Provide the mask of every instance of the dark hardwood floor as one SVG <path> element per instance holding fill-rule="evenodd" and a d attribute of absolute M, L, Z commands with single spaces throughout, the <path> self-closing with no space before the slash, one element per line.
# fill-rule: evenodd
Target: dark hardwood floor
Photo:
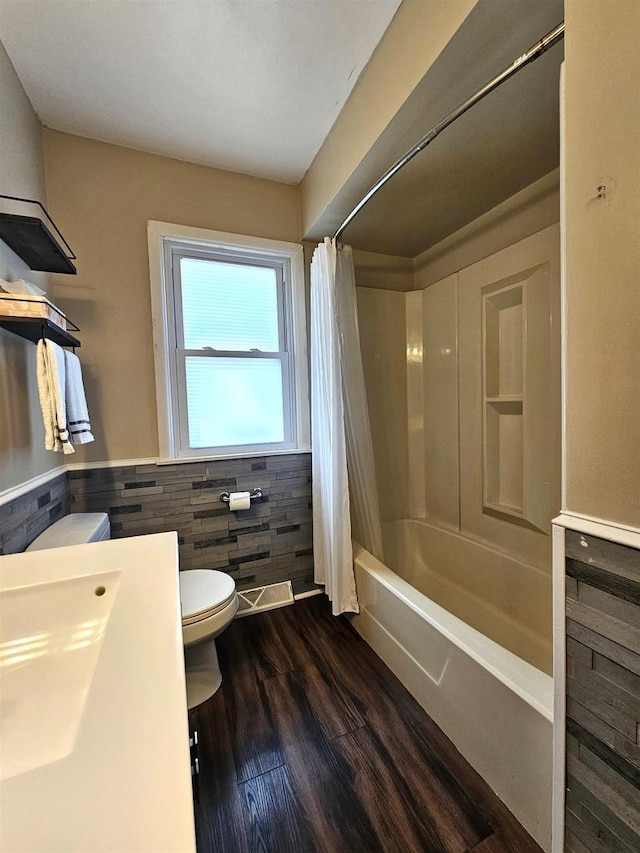
<path fill-rule="evenodd" d="M 223 674 L 223 686 L 209 701 L 190 712 L 190 724 L 199 731 L 199 802 L 196 807 L 198 853 L 301 853 L 305 851 L 328 853 L 464 853 L 542 853 L 534 842 L 395 677 L 344 619 L 331 617 L 326 596 L 316 596 L 285 608 L 237 620 L 216 640 Z"/>

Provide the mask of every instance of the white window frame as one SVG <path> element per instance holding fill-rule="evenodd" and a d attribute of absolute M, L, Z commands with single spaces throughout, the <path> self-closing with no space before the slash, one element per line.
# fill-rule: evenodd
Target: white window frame
<path fill-rule="evenodd" d="M 310 451 L 309 395 L 303 247 L 299 244 L 272 240 L 156 221 L 148 221 L 149 258 L 160 462 L 186 462 L 207 459 L 276 455 Z M 285 300 L 284 323 L 291 374 L 288 387 L 291 440 L 277 445 L 247 445 L 211 450 L 207 448 L 190 449 L 186 441 L 181 448 L 180 435 L 181 420 L 183 433 L 186 421 L 186 407 L 178 379 L 173 281 L 171 273 L 171 254 L 173 250 L 220 253 L 232 260 L 250 262 L 250 255 L 283 264 L 285 271 Z"/>

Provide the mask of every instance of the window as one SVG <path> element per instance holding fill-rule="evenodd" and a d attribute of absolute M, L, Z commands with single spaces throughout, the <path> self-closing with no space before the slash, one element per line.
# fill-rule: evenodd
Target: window
<path fill-rule="evenodd" d="M 149 246 L 161 457 L 170 460 L 265 454 L 309 449 L 308 394 L 302 246 L 298 245 L 152 222 L 149 223 Z"/>

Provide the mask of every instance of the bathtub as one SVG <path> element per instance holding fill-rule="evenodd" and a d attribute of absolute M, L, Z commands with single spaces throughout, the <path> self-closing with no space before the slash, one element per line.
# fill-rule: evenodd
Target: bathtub
<path fill-rule="evenodd" d="M 485 546 L 418 520 L 403 520 L 386 527 L 385 536 L 386 561 L 399 567 L 397 574 L 354 542 L 354 559 L 360 614 L 352 617 L 354 627 L 374 649 L 546 852 L 551 849 L 551 815 L 553 686 L 552 677 L 513 651 L 528 650 L 528 656 L 548 665 L 548 638 L 540 634 L 539 625 L 527 612 L 540 606 L 551 607 L 544 594 L 548 582 L 546 574 Z M 494 605 L 487 594 L 500 585 L 502 603 L 509 601 L 509 584 L 516 585 L 519 578 L 524 589 L 513 601 L 526 601 L 521 613 Z"/>

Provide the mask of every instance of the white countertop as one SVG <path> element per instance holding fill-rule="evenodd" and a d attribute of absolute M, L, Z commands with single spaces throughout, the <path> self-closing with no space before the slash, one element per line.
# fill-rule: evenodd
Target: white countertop
<path fill-rule="evenodd" d="M 0 772 L 0 850 L 11 852 L 77 853 L 194 853 L 195 843 L 178 575 L 177 534 L 165 533 L 0 557 L 0 625 L 4 666 L 0 673 Z"/>

